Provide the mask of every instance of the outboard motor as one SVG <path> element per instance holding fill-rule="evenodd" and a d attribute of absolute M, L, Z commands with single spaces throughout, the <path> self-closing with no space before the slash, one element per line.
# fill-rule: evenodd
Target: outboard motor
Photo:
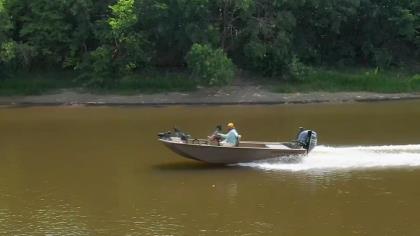
<path fill-rule="evenodd" d="M 298 134 L 298 138 L 297 140 L 300 145 L 305 149 L 306 149 L 308 153 L 317 145 L 317 134 L 315 131 L 309 130 L 303 130 Z"/>

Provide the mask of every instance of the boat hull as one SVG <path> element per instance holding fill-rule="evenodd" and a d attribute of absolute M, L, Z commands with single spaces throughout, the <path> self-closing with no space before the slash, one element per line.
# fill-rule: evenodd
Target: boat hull
<path fill-rule="evenodd" d="M 306 154 L 306 150 L 301 148 L 282 148 L 268 147 L 263 144 L 265 143 L 251 142 L 247 142 L 250 144 L 259 144 L 254 147 L 245 146 L 233 147 L 227 147 L 205 144 L 198 144 L 175 142 L 168 140 L 159 139 L 164 145 L 176 153 L 184 157 L 191 159 L 208 163 L 219 164 L 223 164 L 244 163 L 273 158 L 284 157 L 298 157 Z M 280 143 L 269 143 L 273 146 Z"/>

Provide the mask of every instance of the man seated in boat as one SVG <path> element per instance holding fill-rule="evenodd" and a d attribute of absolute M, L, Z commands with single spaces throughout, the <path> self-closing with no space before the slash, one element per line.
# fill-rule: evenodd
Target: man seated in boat
<path fill-rule="evenodd" d="M 222 127 L 221 125 L 217 125 L 215 130 L 214 131 L 211 136 L 208 136 L 208 140 L 211 142 L 216 143 L 220 146 L 221 136 L 217 135 L 222 132 Z"/>
<path fill-rule="evenodd" d="M 228 133 L 224 134 L 222 133 L 218 133 L 218 137 L 219 135 L 221 137 L 223 141 L 220 142 L 221 147 L 222 146 L 231 147 L 237 146 L 239 144 L 239 140 L 240 136 L 236 130 L 234 124 L 232 123 L 228 123 L 227 125 Z"/>

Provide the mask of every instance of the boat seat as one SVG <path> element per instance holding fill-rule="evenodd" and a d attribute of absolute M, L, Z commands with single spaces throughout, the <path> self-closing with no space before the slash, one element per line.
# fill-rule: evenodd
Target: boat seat
<path fill-rule="evenodd" d="M 236 145 L 234 146 L 239 147 L 240 143 L 240 140 L 242 136 L 240 135 L 238 135 L 236 139 L 237 139 Z"/>
<path fill-rule="evenodd" d="M 265 145 L 267 148 L 282 149 L 289 149 L 291 148 L 287 146 L 282 144 L 267 144 Z"/>
<path fill-rule="evenodd" d="M 251 143 L 243 142 L 239 144 L 239 147 L 244 147 L 259 148 L 263 148 L 267 147 L 263 144 L 257 143 Z"/>

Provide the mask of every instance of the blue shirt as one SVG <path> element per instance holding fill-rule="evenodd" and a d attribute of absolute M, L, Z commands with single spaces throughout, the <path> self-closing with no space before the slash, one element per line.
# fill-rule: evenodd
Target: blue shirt
<path fill-rule="evenodd" d="M 231 144 L 236 145 L 237 143 L 237 139 L 239 135 L 238 134 L 236 130 L 237 129 L 232 129 L 226 134 L 219 133 L 219 135 L 223 138 L 225 142 Z"/>

